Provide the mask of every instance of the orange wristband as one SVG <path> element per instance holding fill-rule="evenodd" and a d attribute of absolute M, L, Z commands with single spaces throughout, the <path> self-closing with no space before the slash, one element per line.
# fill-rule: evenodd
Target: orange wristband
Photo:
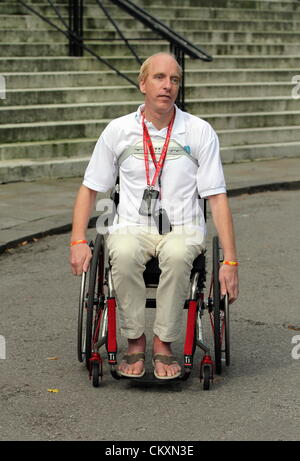
<path fill-rule="evenodd" d="M 233 266 L 238 266 L 239 264 L 239 262 L 237 261 L 230 261 L 226 260 L 221 263 L 223 264 Z"/>
<path fill-rule="evenodd" d="M 75 240 L 77 241 L 72 241 L 70 244 L 70 246 L 73 246 L 79 244 L 86 244 L 88 243 L 87 240 Z"/>

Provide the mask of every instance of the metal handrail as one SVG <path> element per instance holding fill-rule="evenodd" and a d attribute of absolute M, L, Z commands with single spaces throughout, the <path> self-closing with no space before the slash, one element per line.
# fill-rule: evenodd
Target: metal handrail
<path fill-rule="evenodd" d="M 103 5 L 102 0 L 96 0 L 98 4 L 108 19 L 112 24 L 115 28 L 117 32 L 126 45 L 130 50 L 133 55 L 137 61 L 140 66 L 142 62 L 142 61 L 137 54 L 132 46 L 131 46 L 129 42 L 117 24 L 114 20 L 105 6 Z"/>
<path fill-rule="evenodd" d="M 131 79 L 125 74 L 116 68 L 105 59 L 101 57 L 96 53 L 89 47 L 83 43 L 83 38 L 72 32 L 69 28 L 65 31 L 55 24 L 45 16 L 31 6 L 26 4 L 25 0 L 18 0 L 22 5 L 30 11 L 35 14 L 58 31 L 65 35 L 71 42 L 71 40 L 77 43 L 81 48 L 85 50 L 93 56 L 99 61 L 104 64 L 120 76 L 139 89 L 139 87 L 137 83 Z M 52 7 L 51 0 L 47 0 Z"/>
<path fill-rule="evenodd" d="M 200 48 L 196 46 L 174 31 L 169 27 L 142 8 L 135 4 L 130 0 L 109 0 L 114 4 L 119 7 L 151 29 L 156 32 L 163 38 L 167 40 L 175 47 L 179 48 L 186 54 L 192 58 L 197 58 L 206 61 L 212 61 L 213 59 L 210 55 Z"/>

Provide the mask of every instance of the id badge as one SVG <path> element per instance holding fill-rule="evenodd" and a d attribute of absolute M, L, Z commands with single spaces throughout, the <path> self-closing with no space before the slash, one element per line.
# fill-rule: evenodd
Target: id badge
<path fill-rule="evenodd" d="M 150 216 L 152 215 L 155 208 L 156 202 L 159 196 L 159 191 L 152 189 L 148 188 L 144 190 L 142 202 L 139 211 L 140 214 L 144 216 Z"/>

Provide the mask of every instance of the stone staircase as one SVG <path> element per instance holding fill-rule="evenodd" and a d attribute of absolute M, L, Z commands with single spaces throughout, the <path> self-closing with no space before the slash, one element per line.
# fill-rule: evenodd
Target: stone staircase
<path fill-rule="evenodd" d="M 211 122 L 220 137 L 222 158 L 225 163 L 300 156 L 300 101 L 296 98 L 294 77 L 300 74 L 300 2 L 287 0 L 178 0 L 168 0 L 167 7 L 159 0 L 136 0 L 135 2 L 201 47 L 214 57 L 213 63 L 186 59 L 186 110 Z M 0 1 L 0 75 L 6 84 L 6 98 L 0 100 L 0 182 L 31 180 L 43 177 L 62 177 L 81 176 L 98 137 L 110 119 L 135 110 L 143 97 L 133 86 L 86 53 L 83 58 L 68 57 L 68 44 L 64 36 L 28 11 L 16 1 Z M 84 26 L 86 43 L 115 66 L 132 78 L 136 78 L 139 66 L 122 42 L 115 40 L 116 33 L 94 0 L 85 0 L 85 21 Z M 111 13 L 127 37 L 139 39 L 132 42 L 141 59 L 161 50 L 168 50 L 169 46 L 133 19 L 107 1 Z M 57 24 L 61 25 L 46 0 L 31 0 L 31 4 Z M 55 1 L 67 21 L 67 0 Z"/>

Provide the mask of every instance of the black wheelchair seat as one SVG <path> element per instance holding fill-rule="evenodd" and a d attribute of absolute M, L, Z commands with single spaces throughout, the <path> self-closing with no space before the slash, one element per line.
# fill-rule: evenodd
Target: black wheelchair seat
<path fill-rule="evenodd" d="M 145 283 L 147 287 L 154 287 L 158 285 L 161 272 L 159 265 L 158 257 L 154 257 L 146 264 L 146 268 L 143 275 Z M 193 267 L 191 273 L 191 277 L 195 272 L 199 272 L 201 274 L 205 274 L 205 254 L 201 252 L 193 262 Z"/>

